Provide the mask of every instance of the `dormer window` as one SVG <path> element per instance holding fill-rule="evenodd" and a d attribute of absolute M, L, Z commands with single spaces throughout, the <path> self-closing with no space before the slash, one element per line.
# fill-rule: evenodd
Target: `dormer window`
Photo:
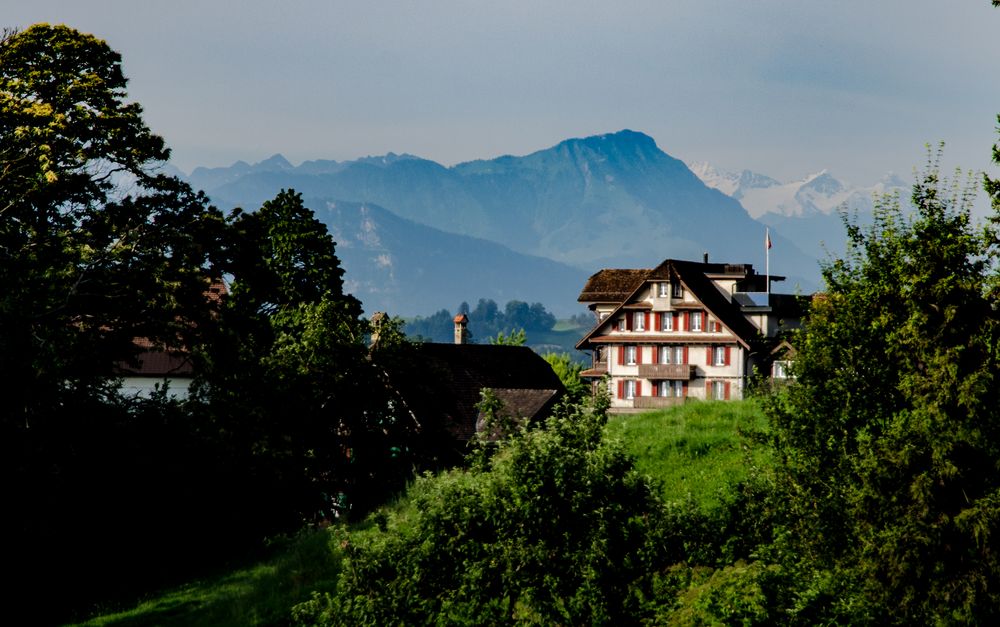
<path fill-rule="evenodd" d="M 684 292 L 682 284 L 678 280 L 674 280 L 670 282 L 671 288 L 671 297 L 675 299 L 683 298 Z"/>
<path fill-rule="evenodd" d="M 669 296 L 669 283 L 665 281 L 658 283 L 658 297 L 665 298 Z"/>

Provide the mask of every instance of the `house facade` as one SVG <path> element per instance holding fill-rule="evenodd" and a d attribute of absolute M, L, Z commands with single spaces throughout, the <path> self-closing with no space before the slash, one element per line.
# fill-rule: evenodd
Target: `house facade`
<path fill-rule="evenodd" d="M 749 264 L 708 263 L 668 259 L 653 269 L 604 269 L 591 276 L 578 298 L 595 313 L 596 324 L 576 346 L 593 354 L 593 367 L 581 373 L 599 386 L 607 375 L 612 412 L 639 411 L 682 403 L 691 398 L 725 400 L 742 398 L 751 374 L 771 376 L 775 347 L 782 343 L 785 334 L 800 325 L 804 297 L 770 292 L 768 282 L 781 281 L 783 277 L 761 275 Z"/>

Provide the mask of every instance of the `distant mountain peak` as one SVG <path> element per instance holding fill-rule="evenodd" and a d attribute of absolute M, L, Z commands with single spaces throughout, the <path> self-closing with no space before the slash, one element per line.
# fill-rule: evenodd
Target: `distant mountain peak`
<path fill-rule="evenodd" d="M 279 170 L 290 170 L 294 167 L 284 156 L 279 153 L 276 153 L 267 159 L 257 163 L 254 167 L 258 169 Z"/>

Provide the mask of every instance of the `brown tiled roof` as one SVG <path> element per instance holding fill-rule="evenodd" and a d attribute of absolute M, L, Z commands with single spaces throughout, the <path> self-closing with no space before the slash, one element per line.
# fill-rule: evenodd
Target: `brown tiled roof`
<path fill-rule="evenodd" d="M 633 293 L 644 281 L 651 269 L 602 269 L 589 278 L 578 298 L 578 302 L 621 302 Z"/>

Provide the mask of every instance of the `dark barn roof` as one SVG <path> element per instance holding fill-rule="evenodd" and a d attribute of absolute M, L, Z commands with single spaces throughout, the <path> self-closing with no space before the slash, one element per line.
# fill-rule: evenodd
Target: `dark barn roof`
<path fill-rule="evenodd" d="M 562 383 L 547 362 L 529 348 L 521 346 L 426 343 L 416 346 L 415 361 L 399 367 L 390 374 L 392 384 L 420 423 L 427 428 L 441 427 L 453 438 L 463 444 L 475 435 L 480 418 L 477 406 L 481 399 L 481 391 L 488 387 L 503 402 L 507 412 L 516 418 L 535 418 L 547 412 L 563 392 Z"/>

